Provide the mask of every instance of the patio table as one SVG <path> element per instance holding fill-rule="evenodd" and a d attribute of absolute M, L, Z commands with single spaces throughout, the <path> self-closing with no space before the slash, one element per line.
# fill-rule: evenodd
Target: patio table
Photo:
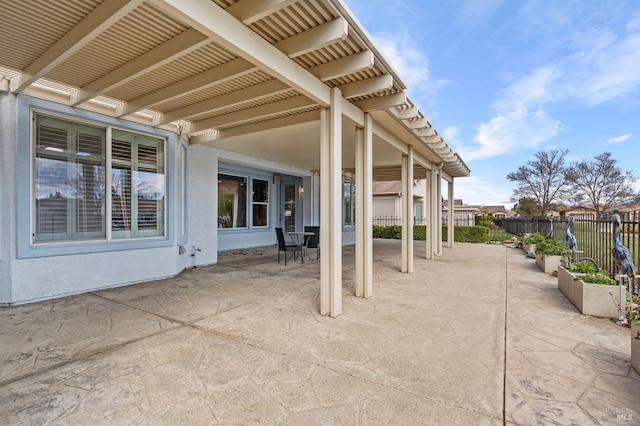
<path fill-rule="evenodd" d="M 304 263 L 304 251 L 309 237 L 314 235 L 314 232 L 300 231 L 292 231 L 287 233 L 292 239 L 296 245 L 300 245 L 302 247 L 301 254 L 301 263 Z M 299 240 L 302 238 L 302 241 Z"/>

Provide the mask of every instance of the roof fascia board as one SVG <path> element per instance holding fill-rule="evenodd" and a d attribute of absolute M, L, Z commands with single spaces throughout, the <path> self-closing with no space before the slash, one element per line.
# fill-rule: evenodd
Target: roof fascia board
<path fill-rule="evenodd" d="M 214 3 L 209 0 L 150 0 L 154 5 L 207 35 L 219 45 L 256 65 L 273 76 L 283 81 L 298 91 L 322 106 L 328 107 L 330 103 L 330 88 L 254 32 Z"/>
<path fill-rule="evenodd" d="M 405 91 L 407 87 L 395 69 L 386 59 L 371 40 L 371 38 L 364 28 L 347 7 L 342 0 L 328 0 L 347 21 L 351 27 L 351 31 L 357 35 L 375 55 L 378 62 L 383 67 L 392 75 L 395 82 Z"/>

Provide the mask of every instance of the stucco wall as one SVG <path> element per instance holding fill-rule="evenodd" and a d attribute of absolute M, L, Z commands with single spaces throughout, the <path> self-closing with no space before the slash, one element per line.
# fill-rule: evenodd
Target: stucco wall
<path fill-rule="evenodd" d="M 30 108 L 62 114 L 72 119 L 79 118 L 155 134 L 160 134 L 155 129 L 28 97 L 0 94 L 2 150 L 1 188 L 3 203 L 1 207 L 0 270 L 0 303 L 22 303 L 162 278 L 175 275 L 192 262 L 188 252 L 179 255 L 178 245 L 189 246 L 188 240 L 175 235 L 181 227 L 175 225 L 182 218 L 176 195 L 181 176 L 177 171 L 176 154 L 180 145 L 177 136 L 167 132 L 160 132 L 166 139 L 166 225 L 164 238 L 115 241 L 69 242 L 53 244 L 32 244 L 30 235 L 31 185 L 31 163 Z M 212 253 L 206 263 L 215 262 L 215 238 L 211 238 L 214 242 L 206 244 L 204 252 Z M 210 171 L 211 164 L 196 164 L 190 170 L 190 175 L 198 175 L 198 166 Z M 195 186 L 191 191 L 197 198 L 199 188 Z M 205 235 L 194 230 L 193 234 Z"/>
<path fill-rule="evenodd" d="M 14 233 L 12 229 L 16 227 L 11 225 L 15 221 L 14 210 L 15 189 L 14 191 L 16 157 L 15 143 L 11 143 L 16 138 L 15 101 L 15 96 L 4 92 L 0 92 L 0 213 L 0 303 L 6 302 L 11 299 L 11 258 L 10 247 L 14 246 Z"/>

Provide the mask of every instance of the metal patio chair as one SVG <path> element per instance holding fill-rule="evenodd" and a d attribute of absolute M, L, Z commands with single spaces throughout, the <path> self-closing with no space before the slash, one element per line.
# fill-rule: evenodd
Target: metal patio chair
<path fill-rule="evenodd" d="M 310 249 L 315 249 L 315 260 L 319 260 L 320 250 L 320 226 L 305 226 L 304 229 L 305 232 L 313 232 L 313 235 L 308 236 L 305 240 L 304 248 L 306 253 Z"/>
<path fill-rule="evenodd" d="M 282 228 L 275 228 L 278 244 L 278 264 L 280 261 L 280 252 L 284 252 L 285 266 L 287 263 L 287 256 L 290 251 L 292 253 L 292 257 L 295 261 L 296 257 L 296 253 L 299 251 L 302 257 L 302 245 L 298 245 L 293 243 L 286 243 L 284 233 Z"/>

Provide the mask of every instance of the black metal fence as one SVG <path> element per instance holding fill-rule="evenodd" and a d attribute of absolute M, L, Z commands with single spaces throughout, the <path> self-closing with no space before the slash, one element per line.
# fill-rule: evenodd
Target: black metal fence
<path fill-rule="evenodd" d="M 575 220 L 573 228 L 573 233 L 577 239 L 578 249 L 576 256 L 580 258 L 585 257 L 593 259 L 602 270 L 606 271 L 613 277 L 616 272 L 612 255 L 613 237 L 612 213 L 603 213 L 597 216 L 593 214 L 578 214 L 574 215 Z M 544 217 L 536 217 L 532 218 L 512 218 L 496 220 L 496 224 L 508 232 L 519 236 L 523 236 L 528 233 L 538 232 L 545 236 L 552 235 L 554 239 L 564 241 L 568 222 L 568 217 L 555 218 L 551 219 Z M 620 212 L 621 224 L 620 240 L 629 250 L 637 269 L 640 262 L 640 210 L 630 212 Z M 634 294 L 640 295 L 637 279 L 634 285 Z"/>
<path fill-rule="evenodd" d="M 402 218 L 397 216 L 377 216 L 373 218 L 373 225 L 384 226 L 391 226 L 395 225 L 400 226 L 402 225 Z M 454 218 L 454 226 L 472 226 L 476 225 L 476 219 L 472 218 L 466 219 L 468 218 L 459 219 L 461 218 Z M 422 218 L 414 217 L 414 225 L 426 225 L 426 218 Z M 442 217 L 442 225 L 448 225 L 448 217 Z"/>
<path fill-rule="evenodd" d="M 374 216 L 372 219 L 372 224 L 379 226 L 402 226 L 402 218 L 397 216 Z M 414 225 L 426 225 L 426 220 L 427 219 L 423 218 L 413 217 Z"/>

